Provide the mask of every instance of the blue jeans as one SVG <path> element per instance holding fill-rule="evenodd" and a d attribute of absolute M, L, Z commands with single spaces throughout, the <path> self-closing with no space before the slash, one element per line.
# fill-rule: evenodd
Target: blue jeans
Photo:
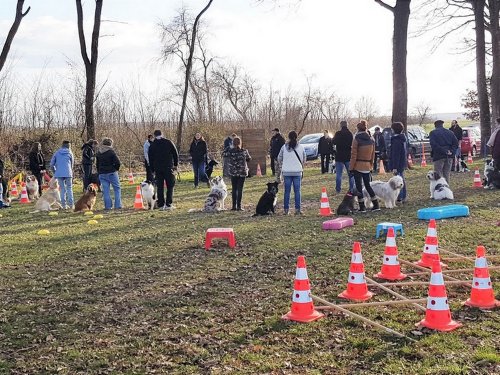
<path fill-rule="evenodd" d="M 301 205 L 301 182 L 302 176 L 284 176 L 284 209 L 287 210 L 289 209 L 289 206 L 291 190 L 293 184 L 294 196 L 295 206 L 295 210 L 300 211 Z"/>
<path fill-rule="evenodd" d="M 335 168 L 336 166 L 336 192 L 339 193 L 341 192 L 342 178 L 343 170 L 345 167 L 349 180 L 349 191 L 353 192 L 354 182 L 354 178 L 352 177 L 349 178 L 349 170 L 350 162 L 344 162 L 336 161 Z"/>
<path fill-rule="evenodd" d="M 121 199 L 121 190 L 118 172 L 113 172 L 115 173 L 99 174 L 99 178 L 101 185 L 103 195 L 105 210 L 110 210 L 112 207 L 112 201 L 110 193 L 110 184 L 113 188 L 114 196 L 114 208 L 117 209 L 122 208 Z"/>
<path fill-rule="evenodd" d="M 397 198 L 398 201 L 402 201 L 406 200 L 407 196 L 406 183 L 406 181 L 404 177 L 404 171 L 397 171 L 397 175 L 402 177 L 403 179 L 404 185 L 399 194 Z"/>
<path fill-rule="evenodd" d="M 71 207 L 74 206 L 74 202 L 72 184 L 72 178 L 70 177 L 58 177 L 57 179 L 60 187 L 61 203 L 64 209 L 67 206 Z"/>
<path fill-rule="evenodd" d="M 199 181 L 203 178 L 205 178 L 208 182 L 208 178 L 205 171 L 205 163 L 202 159 L 202 161 L 194 161 L 193 159 L 192 163 L 194 175 L 194 186 L 198 186 Z"/>

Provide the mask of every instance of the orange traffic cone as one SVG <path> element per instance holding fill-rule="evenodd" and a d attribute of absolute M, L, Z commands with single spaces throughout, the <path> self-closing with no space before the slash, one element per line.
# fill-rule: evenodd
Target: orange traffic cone
<path fill-rule="evenodd" d="M 141 187 L 139 186 L 137 186 L 136 191 L 134 203 L 134 209 L 139 210 L 141 210 L 145 209 L 143 203 L 143 201 L 141 191 Z"/>
<path fill-rule="evenodd" d="M 129 172 L 128 176 L 128 180 L 129 184 L 135 184 L 134 177 L 132 172 Z"/>
<path fill-rule="evenodd" d="M 10 195 L 14 197 L 17 197 L 18 195 L 17 185 L 15 181 L 13 180 L 11 184 L 11 190 Z"/>
<path fill-rule="evenodd" d="M 482 186 L 482 184 L 479 170 L 477 169 L 476 168 L 474 175 L 473 183 L 473 187 L 477 188 L 477 187 L 481 188 Z"/>
<path fill-rule="evenodd" d="M 423 153 L 421 163 L 421 167 L 425 167 L 427 166 L 426 159 L 425 155 Z"/>
<path fill-rule="evenodd" d="M 447 295 L 441 268 L 440 262 L 436 260 L 432 265 L 432 270 L 428 294 L 426 315 L 423 320 L 416 324 L 418 326 L 420 325 L 432 329 L 440 331 L 451 331 L 463 325 L 451 319 L 451 315 L 449 307 Z"/>
<path fill-rule="evenodd" d="M 23 182 L 22 185 L 21 196 L 20 203 L 25 204 L 29 204 L 30 202 L 27 192 L 26 185 L 27 184 Z"/>
<path fill-rule="evenodd" d="M 472 156 L 470 150 L 468 153 L 467 163 L 469 163 L 469 164 L 473 163 L 473 161 Z"/>
<path fill-rule="evenodd" d="M 381 159 L 379 162 L 379 174 L 383 174 L 382 175 L 386 174 L 386 173 L 383 162 Z"/>
<path fill-rule="evenodd" d="M 365 277 L 364 266 L 361 253 L 361 247 L 359 242 L 354 242 L 351 262 L 347 286 L 347 289 L 337 296 L 348 299 L 356 301 L 364 301 L 370 299 L 374 294 L 368 291 L 367 285 Z"/>
<path fill-rule="evenodd" d="M 414 263 L 420 266 L 425 267 L 431 268 L 433 263 L 435 260 L 440 261 L 440 259 L 438 248 L 438 239 L 437 234 L 436 223 L 435 219 L 431 219 L 429 224 L 422 255 L 420 260 Z M 443 268 L 448 266 L 441 261 L 440 264 Z"/>
<path fill-rule="evenodd" d="M 500 305 L 500 301 L 496 300 L 494 294 L 488 268 L 487 261 L 485 257 L 485 250 L 484 246 L 477 246 L 475 265 L 470 298 L 465 303 L 465 305 L 486 309 L 494 308 Z"/>
<path fill-rule="evenodd" d="M 408 276 L 402 273 L 400 264 L 398 260 L 398 253 L 395 236 L 394 228 L 390 227 L 388 230 L 387 235 L 385 249 L 383 259 L 383 264 L 380 272 L 373 276 L 381 279 L 392 280 L 403 280 Z"/>
<path fill-rule="evenodd" d="M 413 163 L 411 154 L 408 154 L 408 161 L 407 159 L 408 166 L 410 169 L 413 165 Z"/>
<path fill-rule="evenodd" d="M 324 317 L 325 315 L 315 310 L 311 296 L 309 279 L 307 274 L 305 258 L 304 256 L 298 256 L 297 263 L 296 274 L 294 282 L 294 289 L 292 297 L 292 301 L 291 310 L 286 314 L 282 316 L 282 320 L 289 320 L 301 322 L 310 322 Z"/>
<path fill-rule="evenodd" d="M 262 174 L 260 164 L 257 164 L 256 175 L 258 177 L 262 177 Z"/>
<path fill-rule="evenodd" d="M 326 189 L 325 187 L 322 187 L 322 189 L 320 201 L 320 210 L 319 214 L 322 216 L 328 216 L 332 215 L 331 209 L 330 208 L 329 201 L 327 196 Z"/>

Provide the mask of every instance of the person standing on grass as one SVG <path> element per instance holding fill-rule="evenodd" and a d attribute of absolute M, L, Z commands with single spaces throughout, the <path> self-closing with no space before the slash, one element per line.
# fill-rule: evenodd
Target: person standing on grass
<path fill-rule="evenodd" d="M 375 146 L 373 138 L 367 133 L 367 123 L 365 120 L 361 120 L 357 125 L 357 132 L 354 138 L 352 145 L 350 167 L 350 171 L 354 178 L 356 187 L 359 207 L 359 212 L 366 212 L 363 195 L 363 184 L 369 195 L 373 204 L 372 211 L 376 211 L 380 210 L 378 201 L 370 184 L 371 170 L 372 170 L 375 154 Z"/>
<path fill-rule="evenodd" d="M 154 175 L 151 170 L 149 159 L 149 150 L 150 146 L 154 140 L 154 136 L 151 134 L 149 134 L 143 146 L 144 162 L 144 164 L 146 172 L 146 180 L 151 182 L 154 183 Z"/>
<path fill-rule="evenodd" d="M 375 157 L 374 161 L 373 170 L 374 173 L 378 173 L 379 169 L 379 164 L 381 160 L 383 164 L 386 157 L 386 149 L 385 140 L 381 131 L 380 127 L 376 127 L 375 130 L 373 137 L 375 144 Z"/>
<path fill-rule="evenodd" d="M 455 157 L 458 146 L 458 141 L 453 132 L 451 130 L 443 128 L 444 121 L 438 120 L 434 122 L 435 129 L 431 131 L 429 137 L 431 149 L 431 158 L 432 156 L 435 171 L 445 178 L 448 184 L 450 183 L 450 174 L 452 162 Z"/>
<path fill-rule="evenodd" d="M 113 147 L 113 140 L 109 138 L 103 138 L 101 145 L 98 147 L 96 155 L 97 165 L 97 169 L 103 194 L 104 208 L 107 212 L 112 209 L 113 205 L 110 192 L 110 186 L 112 186 L 114 194 L 114 209 L 122 209 L 121 194 L 121 187 L 118 172 L 121 166 L 121 163 Z"/>
<path fill-rule="evenodd" d="M 46 162 L 42 152 L 42 148 L 40 142 L 35 142 L 32 146 L 31 150 L 29 154 L 29 168 L 32 173 L 35 177 L 38 183 L 39 187 L 39 196 L 43 195 L 42 194 L 43 176 L 46 170 Z"/>
<path fill-rule="evenodd" d="M 74 203 L 72 181 L 73 177 L 74 157 L 73 153 L 71 151 L 71 145 L 69 141 L 63 141 L 62 146 L 53 156 L 50 163 L 50 167 L 54 172 L 54 177 L 57 178 L 60 187 L 61 203 L 63 209 L 74 209 Z"/>
<path fill-rule="evenodd" d="M 83 180 L 83 189 L 85 192 L 87 188 L 91 181 L 92 171 L 95 159 L 95 148 L 98 142 L 91 139 L 82 146 L 82 158 Z"/>
<path fill-rule="evenodd" d="M 242 143 L 240 138 L 236 136 L 233 140 L 233 145 L 234 147 L 224 152 L 224 155 L 229 164 L 229 173 L 231 177 L 232 191 L 232 211 L 244 211 L 241 204 L 244 183 L 249 170 L 247 163 L 251 160 L 251 158 L 247 150 L 242 148 Z"/>
<path fill-rule="evenodd" d="M 223 154 L 228 151 L 228 150 L 233 148 L 233 140 L 237 135 L 233 132 L 231 135 L 227 137 L 224 141 L 223 150 Z M 223 177 L 230 177 L 229 170 L 229 162 L 224 156 L 223 158 Z"/>
<path fill-rule="evenodd" d="M 404 185 L 399 194 L 397 198 L 397 202 L 405 202 L 407 198 L 406 182 L 404 178 L 404 172 L 406 168 L 407 164 L 407 157 L 406 159 L 407 151 L 407 145 L 406 138 L 403 132 L 404 128 L 403 124 L 400 122 L 396 122 L 391 125 L 394 134 L 391 138 L 391 145 L 389 159 L 389 169 L 396 175 L 400 175 L 403 179 Z"/>
<path fill-rule="evenodd" d="M 332 139 L 328 130 L 324 130 L 324 135 L 319 139 L 318 146 L 318 151 L 320 155 L 321 163 L 321 173 L 324 174 L 328 172 L 329 165 L 330 161 L 330 157 L 333 152 L 333 146 Z"/>
<path fill-rule="evenodd" d="M 207 182 L 207 186 L 210 187 L 210 184 L 207 177 L 205 167 L 208 149 L 207 148 L 207 144 L 200 132 L 196 133 L 190 146 L 189 152 L 191 156 L 192 160 L 192 164 L 194 175 L 194 188 L 198 188 L 199 181 L 205 179 Z"/>
<path fill-rule="evenodd" d="M 296 141 L 298 136 L 295 131 L 291 131 L 288 135 L 288 142 L 284 145 L 282 147 L 278 156 L 278 160 L 282 168 L 282 174 L 284 178 L 284 214 L 289 215 L 289 208 L 291 191 L 292 185 L 294 190 L 295 210 L 295 215 L 302 215 L 301 206 L 301 184 L 305 161 L 306 161 L 306 155 L 304 147 Z"/>
<path fill-rule="evenodd" d="M 350 175 L 349 171 L 351 155 L 351 151 L 353 139 L 353 135 L 349 130 L 347 121 L 340 121 L 341 129 L 335 133 L 332 143 L 336 146 L 335 166 L 336 170 L 336 192 L 341 193 L 342 176 L 344 168 L 348 174 L 349 182 L 349 191 L 353 192 L 354 184 L 354 179 Z"/>
<path fill-rule="evenodd" d="M 2 156 L 0 154 L 0 192 L 1 190 L 0 197 L 0 202 L 5 203 L 7 202 L 8 189 L 7 185 L 7 181 L 4 176 L 4 164 Z"/>
<path fill-rule="evenodd" d="M 497 117 L 495 126 L 492 131 L 491 135 L 487 143 L 487 146 L 491 148 L 491 152 L 492 158 L 494 162 L 494 167 L 498 170 L 500 170 L 500 118 L 498 118 Z"/>
<path fill-rule="evenodd" d="M 451 124 L 450 130 L 451 130 L 457 139 L 458 143 L 458 146 L 452 164 L 451 171 L 454 171 L 459 172 L 460 170 L 460 163 L 462 155 L 461 154 L 461 146 L 463 135 L 463 129 L 459 126 L 457 121 L 453 120 Z"/>
<path fill-rule="evenodd" d="M 157 201 L 159 210 L 171 210 L 175 208 L 173 204 L 173 197 L 175 182 L 175 173 L 177 169 L 179 160 L 178 152 L 175 146 L 170 140 L 163 137 L 161 130 L 154 130 L 155 141 L 150 146 L 148 154 L 152 172 L 156 174 L 157 194 L 158 198 Z M 166 199 L 164 193 L 164 187 L 165 183 L 167 186 Z"/>
<path fill-rule="evenodd" d="M 272 130 L 273 135 L 270 141 L 270 153 L 271 165 L 272 175 L 276 177 L 276 181 L 280 181 L 280 177 L 281 171 L 280 165 L 277 160 L 279 154 L 282 147 L 285 144 L 285 140 L 278 128 Z"/>

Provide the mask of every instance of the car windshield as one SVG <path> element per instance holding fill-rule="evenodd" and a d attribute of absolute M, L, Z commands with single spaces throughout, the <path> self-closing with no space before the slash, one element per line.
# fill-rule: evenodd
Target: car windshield
<path fill-rule="evenodd" d="M 315 135 L 306 135 L 308 136 L 304 136 L 299 142 L 301 144 L 305 144 L 318 143 L 321 136 Z"/>

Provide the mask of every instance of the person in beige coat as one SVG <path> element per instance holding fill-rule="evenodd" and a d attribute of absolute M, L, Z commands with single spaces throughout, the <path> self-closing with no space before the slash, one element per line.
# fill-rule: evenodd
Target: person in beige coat
<path fill-rule="evenodd" d="M 360 212 L 366 212 L 366 208 L 363 199 L 363 184 L 370 196 L 373 204 L 372 211 L 376 211 L 380 210 L 379 205 L 374 192 L 370 184 L 370 173 L 372 169 L 375 155 L 375 144 L 373 139 L 367 132 L 367 124 L 365 120 L 361 120 L 357 125 L 357 132 L 353 140 L 351 151 L 350 172 L 353 176 L 355 181 Z"/>

